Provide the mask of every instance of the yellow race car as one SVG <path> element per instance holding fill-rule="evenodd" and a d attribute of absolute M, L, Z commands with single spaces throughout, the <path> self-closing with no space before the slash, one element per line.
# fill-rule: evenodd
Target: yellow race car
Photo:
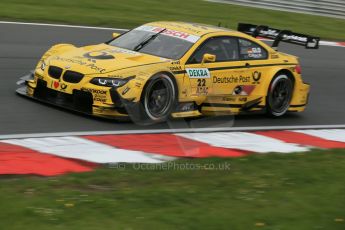
<path fill-rule="evenodd" d="M 267 27 L 248 24 L 239 24 L 238 31 L 207 25 L 179 22 L 153 22 L 141 26 L 122 34 L 114 33 L 111 41 L 102 44 L 80 47 L 69 44 L 59 44 L 52 47 L 42 56 L 34 72 L 22 78 L 18 83 L 21 87 L 16 90 L 19 94 L 66 108 L 97 116 L 115 118 L 129 118 L 138 122 L 160 122 L 172 117 L 195 117 L 205 115 L 215 115 L 236 114 L 266 111 L 269 115 L 277 117 L 283 115 L 288 111 L 299 112 L 304 111 L 308 100 L 309 85 L 304 83 L 301 77 L 301 69 L 297 57 L 279 52 L 275 49 L 281 41 L 304 46 L 308 48 L 318 48 L 319 38 Z M 258 36 L 275 40 L 272 47 L 257 39 Z"/>

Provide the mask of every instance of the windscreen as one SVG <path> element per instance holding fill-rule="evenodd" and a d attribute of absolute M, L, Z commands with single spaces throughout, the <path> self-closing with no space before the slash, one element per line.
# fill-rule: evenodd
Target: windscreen
<path fill-rule="evenodd" d="M 164 28 L 157 27 L 151 26 L 141 26 L 126 33 L 110 42 L 109 45 L 131 50 L 134 50 L 139 44 L 147 39 L 151 36 L 163 30 L 164 31 L 141 48 L 138 52 L 144 53 L 170 59 L 180 59 L 200 37 L 192 35 L 183 32 L 171 30 Z"/>

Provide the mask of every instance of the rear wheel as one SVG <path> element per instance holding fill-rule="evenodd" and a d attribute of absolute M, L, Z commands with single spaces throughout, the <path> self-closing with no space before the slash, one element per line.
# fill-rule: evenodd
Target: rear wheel
<path fill-rule="evenodd" d="M 293 88 L 293 84 L 291 80 L 288 76 L 284 74 L 280 74 L 273 79 L 270 85 L 268 92 L 267 101 L 266 100 L 267 106 L 267 111 L 268 115 L 275 117 L 279 117 L 284 115 L 288 110 L 292 96 Z"/>

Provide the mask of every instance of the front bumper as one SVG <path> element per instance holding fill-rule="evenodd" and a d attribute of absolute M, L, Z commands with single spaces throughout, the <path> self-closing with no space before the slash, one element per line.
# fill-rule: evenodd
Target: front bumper
<path fill-rule="evenodd" d="M 103 105 L 99 103 L 94 103 L 94 98 L 91 92 L 80 90 L 73 90 L 73 94 L 70 94 L 54 90 L 47 87 L 47 82 L 41 79 L 34 80 L 34 73 L 31 73 L 21 78 L 17 83 L 18 87 L 16 91 L 19 95 L 25 96 L 38 101 L 60 107 L 66 109 L 85 114 L 95 116 L 113 119 L 123 119 L 127 120 L 129 116 L 126 109 L 126 106 L 134 106 L 129 103 L 121 99 L 118 94 L 115 90 L 110 89 L 110 93 L 113 100 L 117 100 L 115 104 Z"/>

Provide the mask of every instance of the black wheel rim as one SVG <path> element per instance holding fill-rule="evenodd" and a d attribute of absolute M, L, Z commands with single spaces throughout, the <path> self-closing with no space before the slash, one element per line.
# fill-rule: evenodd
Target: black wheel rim
<path fill-rule="evenodd" d="M 272 91 L 271 90 L 270 104 L 272 111 L 279 113 L 286 111 L 289 105 L 291 97 L 291 87 L 292 89 L 291 81 L 287 79 L 281 79 L 274 85 Z"/>
<path fill-rule="evenodd" d="M 146 97 L 146 103 L 147 109 L 151 116 L 155 118 L 159 118 L 165 116 L 167 113 L 173 100 L 172 95 L 172 90 L 170 82 L 166 79 L 162 78 L 163 79 L 157 79 L 153 82 L 152 83 L 148 89 Z"/>

